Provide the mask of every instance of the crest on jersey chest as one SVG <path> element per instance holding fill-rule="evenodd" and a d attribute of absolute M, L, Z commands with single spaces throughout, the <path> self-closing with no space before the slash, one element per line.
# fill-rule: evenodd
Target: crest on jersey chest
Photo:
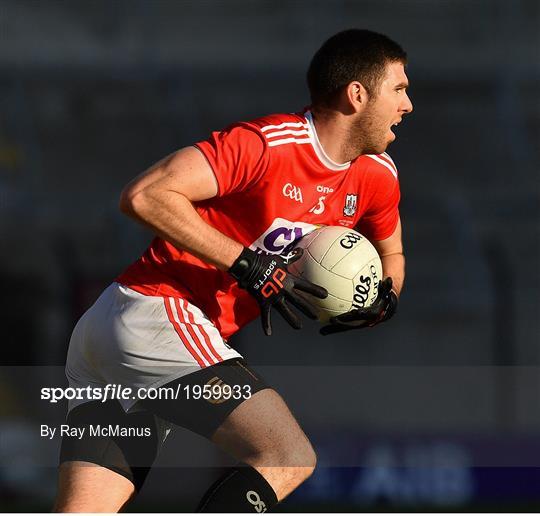
<path fill-rule="evenodd" d="M 352 217 L 356 213 L 357 207 L 357 194 L 347 194 L 346 196 L 345 203 L 343 211 L 343 214 L 348 217 Z"/>

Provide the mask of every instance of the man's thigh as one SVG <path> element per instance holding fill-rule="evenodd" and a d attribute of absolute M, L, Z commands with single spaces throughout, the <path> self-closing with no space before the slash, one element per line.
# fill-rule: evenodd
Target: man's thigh
<path fill-rule="evenodd" d="M 80 461 L 67 461 L 60 465 L 58 475 L 58 491 L 53 512 L 86 512 L 119 512 L 132 497 L 136 493 L 133 483 L 125 477 L 107 468 L 91 463 Z"/>
<path fill-rule="evenodd" d="M 137 491 L 141 488 L 152 465 L 170 429 L 170 425 L 161 421 L 155 416 L 145 411 L 126 413 L 116 400 L 111 400 L 104 403 L 97 401 L 82 404 L 69 412 L 66 422 L 71 434 L 63 436 L 60 454 L 60 464 L 71 462 L 81 462 L 106 468 L 124 477 L 132 483 Z"/>
<path fill-rule="evenodd" d="M 311 466 L 312 457 L 306 457 L 306 453 L 312 450 L 308 439 L 283 399 L 277 392 L 271 389 L 267 389 L 258 393 L 235 409 L 217 430 L 211 440 L 228 453 L 249 463 L 252 457 L 262 466 L 279 466 L 296 467 Z"/>
<path fill-rule="evenodd" d="M 189 429 L 211 440 L 224 451 L 239 461 L 256 469 L 271 486 L 280 501 L 312 473 L 316 460 L 315 453 L 309 441 L 291 412 L 279 394 L 267 386 L 253 369 L 249 368 L 243 360 L 231 360 L 224 363 L 190 375 L 182 379 L 181 391 L 187 385 L 189 392 L 195 387 L 204 395 L 198 399 L 157 400 L 144 403 L 145 408 L 162 418 Z M 252 395 L 245 397 L 223 399 L 222 395 L 232 391 L 224 387 L 240 387 L 239 392 L 245 392 L 245 386 Z M 217 396 L 212 397 L 212 390 L 208 389 L 209 396 L 205 400 L 203 386 L 221 386 Z M 174 388 L 177 381 L 167 386 Z"/>
<path fill-rule="evenodd" d="M 236 408 L 247 400 L 268 386 L 242 359 L 232 359 L 184 376 L 157 389 L 158 399 L 141 399 L 133 412 L 126 412 L 116 400 L 86 402 L 69 411 L 66 423 L 73 432 L 73 436 L 63 436 L 60 457 L 60 464 L 79 462 L 92 467 L 105 468 L 123 477 L 133 484 L 135 491 L 139 492 L 173 424 L 183 427 L 209 439 Z M 175 393 L 174 397 L 160 396 L 165 393 Z M 97 469 L 92 473 L 86 472 L 85 477 L 96 475 Z M 82 478 L 83 472 L 77 475 Z"/>
<path fill-rule="evenodd" d="M 69 412 L 65 425 L 68 430 L 62 438 L 57 496 L 55 510 L 61 512 L 115 512 L 121 509 L 136 492 L 140 490 L 168 432 L 169 425 L 147 412 L 126 413 L 116 400 L 111 400 L 104 403 L 98 401 L 83 403 Z"/>
<path fill-rule="evenodd" d="M 166 384 L 163 391 L 179 393 L 174 399 L 165 396 L 161 399 L 141 400 L 141 407 L 162 419 L 192 431 L 211 440 L 235 458 L 249 463 L 250 459 L 276 461 L 281 466 L 285 465 L 293 467 L 305 466 L 306 458 L 312 451 L 308 440 L 295 418 L 280 395 L 266 384 L 264 379 L 241 358 L 228 360 L 222 363 L 183 377 Z"/>

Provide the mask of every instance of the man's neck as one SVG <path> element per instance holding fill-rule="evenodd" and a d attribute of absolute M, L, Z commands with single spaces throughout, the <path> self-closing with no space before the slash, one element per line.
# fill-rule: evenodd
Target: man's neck
<path fill-rule="evenodd" d="M 349 136 L 344 120 L 340 120 L 341 116 L 339 113 L 329 113 L 318 110 L 312 113 L 313 122 L 316 130 L 319 141 L 324 151 L 330 159 L 338 164 L 343 164 L 353 159 L 347 151 L 347 140 Z"/>

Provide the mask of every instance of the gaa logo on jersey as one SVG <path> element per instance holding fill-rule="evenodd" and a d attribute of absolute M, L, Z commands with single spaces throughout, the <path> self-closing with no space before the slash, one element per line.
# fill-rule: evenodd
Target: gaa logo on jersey
<path fill-rule="evenodd" d="M 343 211 L 343 214 L 348 217 L 352 217 L 356 213 L 357 205 L 357 194 L 347 194 Z"/>
<path fill-rule="evenodd" d="M 301 189 L 291 183 L 287 183 L 283 186 L 282 193 L 285 197 L 291 198 L 290 199 L 303 204 L 303 198 Z"/>

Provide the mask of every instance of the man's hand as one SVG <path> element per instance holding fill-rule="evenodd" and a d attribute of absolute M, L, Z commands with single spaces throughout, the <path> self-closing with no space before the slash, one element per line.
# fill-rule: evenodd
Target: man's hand
<path fill-rule="evenodd" d="M 376 299 L 372 305 L 366 308 L 358 309 L 354 309 L 346 313 L 330 318 L 330 324 L 323 327 L 319 332 L 323 335 L 327 335 L 355 329 L 374 326 L 391 318 L 396 313 L 398 302 L 398 298 L 394 290 L 392 290 L 392 279 L 389 277 L 379 283 L 378 290 L 378 294 Z"/>
<path fill-rule="evenodd" d="M 297 249 L 285 256 L 259 254 L 245 247 L 241 254 L 235 261 L 228 271 L 238 282 L 239 286 L 245 289 L 256 299 L 260 306 L 263 331 L 268 336 L 272 334 L 271 323 L 271 308 L 275 307 L 288 323 L 295 329 L 300 329 L 302 324 L 299 318 L 288 305 L 288 301 L 311 319 L 317 319 L 317 309 L 303 297 L 298 294 L 294 289 L 311 294 L 322 299 L 329 295 L 325 289 L 290 273 L 287 268 L 289 264 L 299 259 L 303 253 L 303 249 Z"/>

